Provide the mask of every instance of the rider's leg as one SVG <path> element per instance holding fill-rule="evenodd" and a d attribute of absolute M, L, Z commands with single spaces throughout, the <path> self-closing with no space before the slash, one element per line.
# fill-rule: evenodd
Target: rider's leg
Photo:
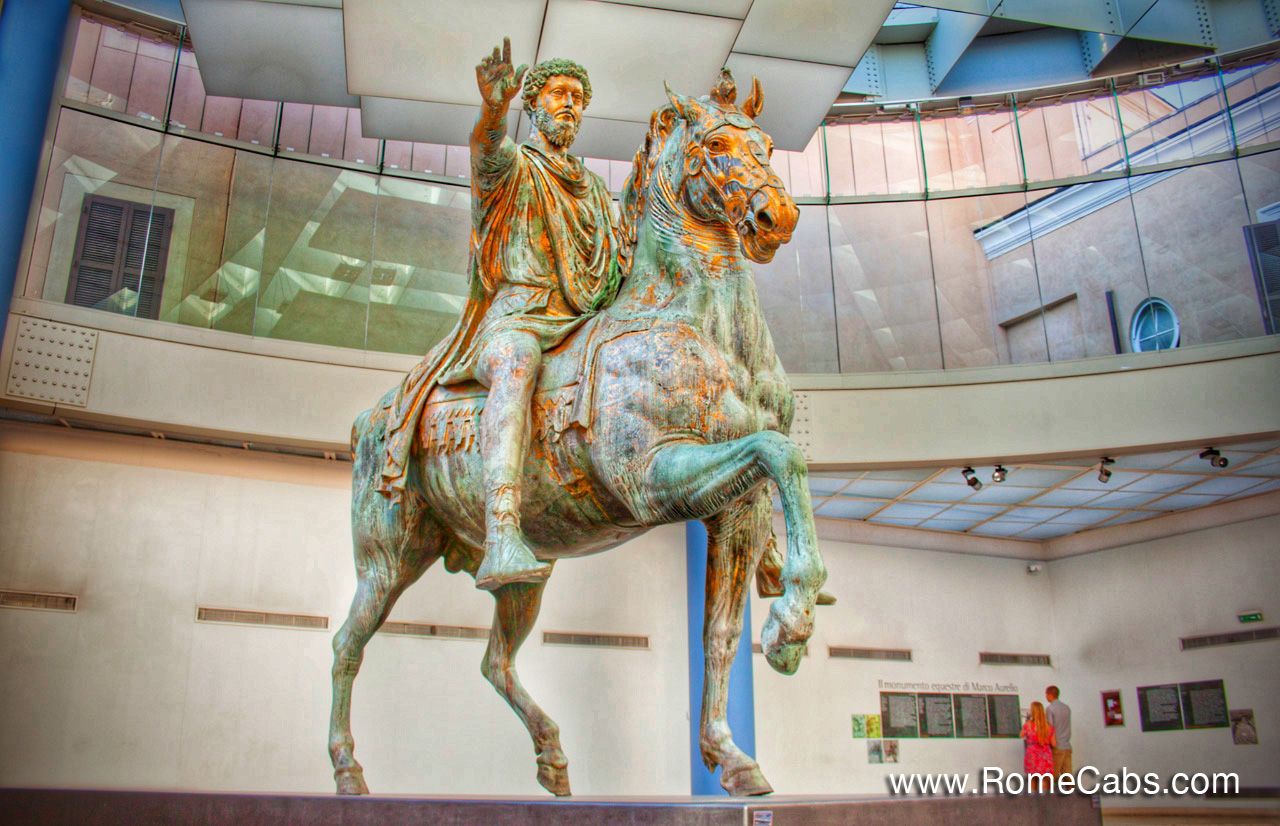
<path fill-rule="evenodd" d="M 491 591 L 513 582 L 534 582 L 546 579 L 551 569 L 550 564 L 539 562 L 527 546 L 520 526 L 521 484 L 529 437 L 530 404 L 542 357 L 539 341 L 533 334 L 512 331 L 494 337 L 485 346 L 480 358 L 478 376 L 490 389 L 480 421 L 480 439 L 483 461 L 486 531 L 484 558 L 477 573 L 476 586 Z"/>

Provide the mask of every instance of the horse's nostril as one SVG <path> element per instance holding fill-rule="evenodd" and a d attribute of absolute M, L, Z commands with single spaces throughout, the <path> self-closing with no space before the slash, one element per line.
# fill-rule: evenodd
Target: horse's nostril
<path fill-rule="evenodd" d="M 767 209 L 758 211 L 756 218 L 758 226 L 764 230 L 769 231 L 773 229 L 775 224 L 772 214 Z"/>

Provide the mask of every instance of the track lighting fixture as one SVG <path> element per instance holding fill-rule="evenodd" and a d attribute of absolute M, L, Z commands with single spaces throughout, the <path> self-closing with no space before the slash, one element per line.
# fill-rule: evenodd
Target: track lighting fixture
<path fill-rule="evenodd" d="M 1107 468 L 1107 465 L 1114 464 L 1115 460 L 1107 457 L 1102 457 L 1100 460 L 1098 478 L 1099 482 L 1106 484 L 1113 473 Z"/>
<path fill-rule="evenodd" d="M 1222 456 L 1217 449 L 1211 447 L 1206 449 L 1199 454 L 1200 459 L 1209 461 L 1212 466 L 1216 468 L 1226 468 L 1229 464 L 1229 458 Z"/>
<path fill-rule="evenodd" d="M 994 468 L 991 479 L 995 483 L 1001 483 L 1007 478 L 1008 470 L 998 463 Z"/>
<path fill-rule="evenodd" d="M 983 486 L 982 482 L 978 479 L 974 470 L 972 467 L 965 467 L 962 471 L 962 475 L 965 479 L 967 484 L 975 491 L 980 491 Z"/>

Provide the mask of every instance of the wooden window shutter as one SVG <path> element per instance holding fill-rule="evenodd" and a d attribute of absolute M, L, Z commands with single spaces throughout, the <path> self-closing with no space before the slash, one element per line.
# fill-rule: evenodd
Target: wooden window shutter
<path fill-rule="evenodd" d="M 158 318 L 174 214 L 174 210 L 97 195 L 85 195 L 66 302 L 75 305 L 110 310 L 120 310 L 109 305 L 109 300 L 125 289 L 137 294 L 136 317 Z"/>

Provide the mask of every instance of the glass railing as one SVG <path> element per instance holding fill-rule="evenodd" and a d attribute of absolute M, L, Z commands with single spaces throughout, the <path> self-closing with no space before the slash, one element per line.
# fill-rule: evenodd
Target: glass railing
<path fill-rule="evenodd" d="M 1225 341 L 1275 333 L 1267 279 L 1280 253 L 1280 62 L 1258 58 L 1242 66 L 1201 65 L 1144 87 L 1135 79 L 1107 84 L 1103 94 L 1068 91 L 967 108 L 887 107 L 822 127 L 803 152 L 775 152 L 773 166 L 801 204 L 801 220 L 792 242 L 756 271 L 758 291 L 784 365 L 793 372 L 823 373 L 919 370 L 1054 361 L 1112 354 L 1176 340 L 1170 336 L 1131 336 L 1153 298 L 1162 299 L 1175 314 L 1179 346 Z M 470 217 L 468 148 L 363 138 L 358 110 L 207 96 L 192 52 L 180 40 L 83 16 L 72 50 L 23 295 L 247 335 L 420 355 L 450 330 L 466 297 Z M 625 162 L 586 159 L 616 192 L 631 169 Z"/>

